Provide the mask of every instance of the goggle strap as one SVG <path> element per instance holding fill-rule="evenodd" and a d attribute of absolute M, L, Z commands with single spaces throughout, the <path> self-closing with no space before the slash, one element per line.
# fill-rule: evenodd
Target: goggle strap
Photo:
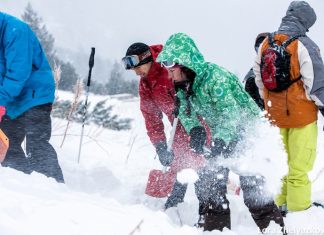
<path fill-rule="evenodd" d="M 122 60 L 126 69 L 129 69 L 134 68 L 140 64 L 141 62 L 142 61 L 151 56 L 151 52 L 152 51 L 148 50 L 147 51 L 139 55 L 133 55 L 125 56 Z"/>
<path fill-rule="evenodd" d="M 150 50 L 147 50 L 147 51 L 138 56 L 139 57 L 139 61 L 141 61 L 149 57 L 150 55 L 151 57 L 151 53 Z"/>

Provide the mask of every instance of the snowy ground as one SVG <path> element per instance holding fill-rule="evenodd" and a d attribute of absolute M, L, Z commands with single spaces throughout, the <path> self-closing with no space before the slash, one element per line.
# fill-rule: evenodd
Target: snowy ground
<path fill-rule="evenodd" d="M 144 194 L 148 174 L 151 169 L 161 169 L 158 159 L 154 159 L 155 153 L 146 135 L 143 119 L 140 113 L 138 99 L 125 99 L 110 98 L 107 103 L 115 105 L 114 111 L 124 117 L 134 118 L 133 127 L 130 131 L 118 131 L 102 130 L 95 126 L 86 126 L 85 135 L 80 164 L 76 163 L 81 130 L 81 125 L 72 124 L 62 148 L 60 147 L 66 122 L 54 118 L 52 142 L 58 153 L 66 184 L 60 184 L 40 174 L 35 173 L 28 175 L 6 168 L 0 168 L 0 235 L 94 235 L 177 235 L 181 234 L 192 235 L 208 234 L 213 235 L 222 233 L 218 231 L 205 232 L 192 226 L 197 220 L 198 203 L 194 193 L 193 185 L 189 184 L 184 203 L 179 205 L 178 210 L 172 209 L 162 211 L 165 199 L 152 198 Z M 285 220 L 290 234 L 324 234 L 324 209 L 311 207 L 308 211 L 288 214 Z M 242 196 L 229 195 L 230 205 L 232 213 L 232 231 L 225 231 L 221 234 L 231 234 L 253 235 L 259 233 L 246 208 L 243 203 Z M 312 179 L 316 178 L 317 174 L 324 166 L 324 134 L 322 130 L 323 122 L 320 117 L 318 149 L 318 157 L 311 175 Z M 313 184 L 313 200 L 324 202 L 324 173 Z M 272 224 L 268 234 L 278 234 L 278 227 Z M 104 99 L 90 95 L 91 101 Z M 60 93 L 60 98 L 66 98 L 70 96 L 65 93 Z"/>

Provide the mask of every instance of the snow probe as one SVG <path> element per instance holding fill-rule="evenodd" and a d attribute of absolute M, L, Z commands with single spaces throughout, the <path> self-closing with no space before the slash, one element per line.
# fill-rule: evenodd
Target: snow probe
<path fill-rule="evenodd" d="M 6 154 L 9 147 L 9 140 L 8 138 L 2 130 L 0 128 L 0 164 L 5 158 Z"/>
<path fill-rule="evenodd" d="M 91 49 L 91 52 L 89 60 L 89 70 L 87 83 L 86 98 L 83 113 L 83 117 L 82 128 L 80 142 L 79 146 L 78 159 L 78 163 L 80 162 L 81 150 L 83 140 L 84 128 L 86 116 L 88 101 L 89 92 L 90 88 L 91 79 L 92 69 L 94 65 L 94 61 L 95 49 L 93 46 Z"/>
<path fill-rule="evenodd" d="M 173 188 L 174 184 L 176 180 L 176 172 L 172 172 L 170 168 L 164 167 L 164 169 L 162 170 L 157 170 L 155 169 L 150 171 L 146 187 L 145 194 L 146 194 L 153 197 L 160 198 L 167 197 L 171 192 Z M 178 121 L 178 117 L 174 118 L 171 132 L 169 140 L 167 144 L 167 151 L 171 151 L 172 146 L 174 139 L 175 134 Z"/>

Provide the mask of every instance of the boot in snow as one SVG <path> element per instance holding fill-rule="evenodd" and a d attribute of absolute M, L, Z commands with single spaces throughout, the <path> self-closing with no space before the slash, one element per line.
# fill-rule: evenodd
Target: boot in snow
<path fill-rule="evenodd" d="M 205 218 L 204 231 L 209 231 L 218 230 L 223 231 L 223 228 L 226 227 L 229 229 L 231 229 L 230 212 L 229 208 L 228 210 L 223 211 L 220 213 L 214 214 L 216 213 L 209 213 L 205 214 Z"/>
<path fill-rule="evenodd" d="M 277 224 L 279 224 L 283 229 L 283 233 L 284 231 L 284 223 L 282 215 L 278 207 L 273 203 L 270 204 L 257 208 L 251 209 L 253 208 L 249 208 L 250 214 L 251 212 L 252 217 L 259 228 L 261 232 L 262 231 L 268 227 L 270 223 L 271 219 L 272 220 Z"/>
<path fill-rule="evenodd" d="M 287 206 L 285 205 L 281 205 L 283 206 L 279 206 L 279 210 L 282 216 L 285 217 L 286 217 L 286 216 L 288 212 Z"/>
<path fill-rule="evenodd" d="M 198 221 L 194 226 L 198 228 L 204 228 L 205 224 L 205 216 L 206 215 L 203 214 L 199 215 L 199 217 Z"/>

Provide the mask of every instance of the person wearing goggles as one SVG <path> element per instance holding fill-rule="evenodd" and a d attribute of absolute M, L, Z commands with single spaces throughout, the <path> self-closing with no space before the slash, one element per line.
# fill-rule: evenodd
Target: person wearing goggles
<path fill-rule="evenodd" d="M 196 225 L 208 231 L 221 230 L 226 227 L 230 229 L 231 225 L 229 201 L 226 196 L 227 192 L 226 184 L 228 180 L 229 168 L 222 163 L 222 158 L 234 161 L 240 157 L 236 152 L 237 145 L 242 146 L 245 130 L 261 119 L 261 114 L 260 110 L 253 100 L 245 91 L 237 77 L 225 69 L 215 64 L 206 62 L 193 41 L 187 34 L 177 33 L 170 36 L 157 60 L 167 70 L 175 85 L 176 94 L 180 101 L 179 114 L 179 119 L 190 137 L 190 146 L 193 150 L 206 158 L 206 167 L 197 171 L 199 178 L 195 184 L 196 191 L 199 201 L 199 219 Z M 284 224 L 282 216 L 272 197 L 271 193 L 264 189 L 264 177 L 258 176 L 253 172 L 248 176 L 240 175 L 240 184 L 243 192 L 244 202 L 260 230 L 267 228 L 271 220 L 280 225 L 284 231 Z M 213 140 L 210 150 L 206 152 L 206 131 L 199 120 L 201 116 L 210 129 Z"/>
<path fill-rule="evenodd" d="M 140 108 L 144 118 L 148 137 L 155 148 L 161 164 L 164 166 L 170 167 L 171 171 L 176 172 L 192 166 L 189 164 L 199 165 L 199 157 L 190 151 L 188 137 L 183 127 L 179 121 L 178 123 L 171 152 L 167 150 L 167 143 L 164 129 L 164 125 L 162 119 L 164 114 L 172 124 L 174 117 L 174 112 L 175 94 L 173 82 L 169 77 L 167 70 L 155 61 L 163 46 L 159 45 L 149 46 L 143 43 L 133 43 L 128 49 L 125 56 L 122 59 L 125 69 L 134 71 L 140 78 L 139 86 Z M 177 206 L 177 204 L 183 202 L 187 186 L 176 181 L 172 191 L 165 204 L 165 209 Z"/>
<path fill-rule="evenodd" d="M 152 61 L 152 55 L 150 51 L 151 50 L 147 50 L 139 55 L 128 55 L 123 58 L 122 57 L 122 61 L 126 70 L 134 69 L 135 68 L 140 66 L 141 65 L 148 63 Z"/>

